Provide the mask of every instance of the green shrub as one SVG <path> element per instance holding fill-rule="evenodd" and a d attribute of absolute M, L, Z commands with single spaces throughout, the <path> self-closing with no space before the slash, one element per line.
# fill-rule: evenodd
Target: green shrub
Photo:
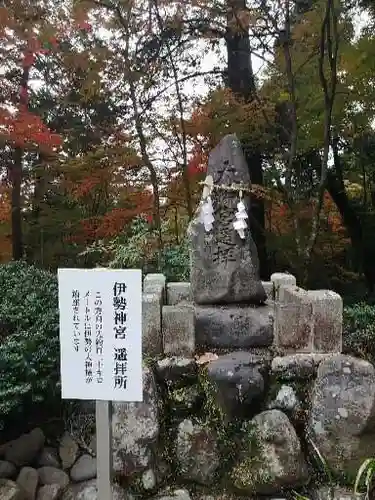
<path fill-rule="evenodd" d="M 375 306 L 364 303 L 359 303 L 352 306 L 344 308 L 343 341 L 343 349 L 345 353 L 361 357 L 375 364 Z"/>
<path fill-rule="evenodd" d="M 24 412 L 25 416 L 36 403 L 48 402 L 60 397 L 59 382 L 59 340 L 58 336 L 59 326 L 57 277 L 52 274 L 21 262 L 11 262 L 0 267 L 0 426 L 8 418 Z"/>

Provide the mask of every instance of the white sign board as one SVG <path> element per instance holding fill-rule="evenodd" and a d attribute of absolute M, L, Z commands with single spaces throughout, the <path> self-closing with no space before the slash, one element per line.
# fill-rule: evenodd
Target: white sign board
<path fill-rule="evenodd" d="M 62 387 L 62 398 L 69 399 L 115 401 L 142 401 L 142 281 L 141 270 L 113 270 L 100 268 L 91 270 L 81 269 L 58 269 L 60 325 L 61 379 Z"/>

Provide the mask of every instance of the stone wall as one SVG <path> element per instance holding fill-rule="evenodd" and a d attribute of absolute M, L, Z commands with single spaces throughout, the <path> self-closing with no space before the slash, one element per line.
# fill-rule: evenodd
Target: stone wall
<path fill-rule="evenodd" d="M 363 460 L 373 455 L 373 440 L 375 436 L 375 369 L 370 363 L 341 354 L 342 310 L 341 298 L 332 292 L 301 290 L 292 275 L 276 274 L 264 285 L 269 299 L 263 307 L 233 306 L 194 306 L 190 299 L 189 283 L 167 283 L 163 275 L 147 275 L 144 282 L 143 303 L 144 312 L 143 333 L 144 342 L 143 403 L 114 403 L 112 416 L 115 483 L 113 491 L 115 500 L 130 500 L 149 497 L 159 500 L 232 500 L 238 498 L 289 498 L 296 491 L 314 500 L 350 498 L 355 475 Z M 38 429 L 0 447 L 0 498 L 10 500 L 97 500 L 96 481 L 95 435 L 87 422 L 94 423 L 94 415 L 89 412 L 81 421 L 69 426 L 57 447 L 51 447 Z M 336 485 L 332 493 L 330 476 Z"/>
<path fill-rule="evenodd" d="M 160 274 L 148 274 L 144 280 L 143 303 L 143 351 L 146 356 L 171 355 L 191 355 L 202 350 L 268 348 L 272 346 L 280 353 L 323 353 L 342 352 L 342 312 L 343 306 L 341 297 L 333 291 L 323 290 L 308 291 L 297 286 L 295 277 L 291 274 L 274 273 L 269 282 L 262 282 L 268 297 L 265 306 L 239 306 L 235 305 L 219 306 L 214 305 L 200 306 L 192 303 L 189 283 L 166 283 L 165 277 Z"/>

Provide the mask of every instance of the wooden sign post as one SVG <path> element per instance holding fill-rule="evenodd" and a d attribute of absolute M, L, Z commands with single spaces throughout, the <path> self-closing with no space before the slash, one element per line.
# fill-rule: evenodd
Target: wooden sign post
<path fill-rule="evenodd" d="M 140 270 L 112 270 L 100 268 L 91 270 L 79 269 L 58 269 L 59 295 L 62 399 L 96 400 L 97 477 L 98 499 L 103 500 L 112 500 L 112 401 L 135 402 L 142 401 L 143 396 L 142 385 L 142 275 Z"/>

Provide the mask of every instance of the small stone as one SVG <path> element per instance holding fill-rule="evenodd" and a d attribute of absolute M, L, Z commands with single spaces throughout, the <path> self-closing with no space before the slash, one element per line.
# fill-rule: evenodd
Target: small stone
<path fill-rule="evenodd" d="M 273 375 L 282 380 L 288 381 L 302 379 L 311 379 L 315 377 L 320 363 L 329 357 L 329 354 L 301 353 L 297 353 L 292 355 L 280 356 L 275 357 L 272 361 L 271 370 Z"/>
<path fill-rule="evenodd" d="M 154 489 L 156 485 L 156 479 L 154 471 L 151 469 L 149 469 L 143 473 L 141 481 L 142 481 L 142 485 L 144 490 L 149 491 Z"/>
<path fill-rule="evenodd" d="M 14 482 L 10 480 L 6 479 L 0 479 L 0 499 L 3 500 L 25 500 L 25 496 L 24 493 L 18 485 Z"/>
<path fill-rule="evenodd" d="M 309 478 L 307 467 L 299 439 L 294 428 L 285 414 L 278 410 L 271 410 L 260 413 L 250 421 L 246 421 L 243 425 L 239 442 L 238 457 L 235 461 L 230 476 L 236 489 L 243 494 L 252 495 L 256 494 L 265 495 L 276 494 L 284 488 L 297 487 L 306 484 Z"/>
<path fill-rule="evenodd" d="M 82 483 L 72 484 L 65 489 L 61 498 L 61 500 L 105 500 L 98 497 L 97 486 L 96 478 Z M 113 483 L 112 488 L 112 496 L 111 500 L 134 500 L 134 497 L 125 490 Z"/>
<path fill-rule="evenodd" d="M 5 454 L 5 459 L 18 467 L 21 467 L 32 463 L 40 452 L 44 445 L 45 439 L 44 432 L 38 428 L 27 434 L 22 435 L 17 439 L 11 442 L 7 448 Z"/>
<path fill-rule="evenodd" d="M 284 286 L 296 286 L 296 279 L 294 275 L 286 273 L 275 273 L 271 275 L 271 282 L 273 286 L 274 297 L 276 301 L 280 299 L 280 288 Z"/>
<path fill-rule="evenodd" d="M 214 401 L 217 406 L 221 411 L 225 424 L 236 418 L 246 418 L 251 410 L 255 402 L 263 395 L 265 386 L 262 373 L 265 369 L 265 365 L 266 361 L 260 356 L 256 356 L 244 351 L 240 351 L 221 356 L 215 361 L 210 362 L 207 366 L 206 371 L 202 374 L 204 386 L 207 398 Z"/>
<path fill-rule="evenodd" d="M 161 324 L 161 301 L 160 296 L 156 293 L 144 293 L 142 295 L 142 346 L 144 355 L 153 356 L 159 356 L 163 351 L 162 325 Z"/>
<path fill-rule="evenodd" d="M 191 498 L 188 491 L 183 489 L 178 489 L 180 490 L 165 491 L 167 492 L 162 493 L 156 497 L 155 496 L 155 500 L 191 500 Z"/>
<path fill-rule="evenodd" d="M 58 453 L 56 449 L 51 447 L 45 447 L 42 451 L 41 455 L 38 461 L 39 468 L 40 467 L 47 466 L 58 468 L 60 467 L 60 461 L 58 455 Z"/>
<path fill-rule="evenodd" d="M 272 345 L 273 339 L 273 323 L 274 307 L 268 304 L 260 307 L 234 305 L 226 306 L 195 306 L 196 322 L 196 341 L 197 345 L 207 348 L 242 349 L 250 349 L 258 347 L 268 347 Z"/>
<path fill-rule="evenodd" d="M 14 478 L 17 474 L 17 469 L 15 465 L 10 462 L 0 460 L 0 479 L 10 479 Z"/>
<path fill-rule="evenodd" d="M 146 294 L 157 294 L 159 297 L 160 305 L 163 305 L 166 301 L 166 278 L 163 274 L 159 273 L 151 273 L 144 276 L 143 287 L 143 292 Z"/>
<path fill-rule="evenodd" d="M 54 484 L 58 484 L 64 487 L 68 485 L 70 481 L 68 475 L 62 470 L 52 467 L 42 467 L 38 469 L 39 480 L 41 485 Z"/>
<path fill-rule="evenodd" d="M 176 305 L 182 302 L 187 301 L 191 301 L 191 288 L 189 282 L 168 282 L 167 285 L 167 305 Z"/>
<path fill-rule="evenodd" d="M 80 482 L 95 478 L 97 474 L 97 462 L 95 458 L 87 454 L 81 456 L 73 466 L 70 472 L 70 476 L 73 482 Z"/>
<path fill-rule="evenodd" d="M 62 465 L 62 467 L 64 470 L 68 469 L 73 466 L 77 458 L 79 449 L 78 445 L 67 431 L 63 436 L 60 443 L 59 452 L 60 457 Z"/>
<path fill-rule="evenodd" d="M 36 492 L 39 480 L 38 472 L 34 469 L 30 467 L 23 467 L 20 472 L 17 479 L 17 483 L 25 493 L 25 500 L 35 500 Z"/>
<path fill-rule="evenodd" d="M 196 362 L 194 358 L 189 358 L 174 356 L 170 357 L 166 357 L 156 362 L 156 372 L 159 378 L 168 384 L 180 383 L 177 385 L 181 385 L 188 381 L 192 381 L 196 380 L 198 371 Z"/>
<path fill-rule="evenodd" d="M 293 412 L 297 410 L 300 406 L 300 402 L 293 388 L 284 384 L 280 389 L 276 397 L 274 408 L 286 411 Z"/>
<path fill-rule="evenodd" d="M 49 485 L 45 485 L 41 487 L 38 491 L 37 495 L 36 500 L 59 500 L 61 496 L 61 494 L 64 488 L 61 485 L 57 484 L 53 484 Z"/>
<path fill-rule="evenodd" d="M 211 429 L 195 424 L 190 420 L 186 418 L 178 427 L 176 455 L 179 470 L 181 475 L 184 479 L 202 484 L 211 484 L 215 479 L 214 475 L 220 464 L 220 458 L 216 433 Z"/>
<path fill-rule="evenodd" d="M 168 355 L 177 356 L 192 356 L 195 350 L 195 314 L 194 307 L 186 305 L 177 305 L 175 306 L 163 306 L 162 311 L 162 323 L 163 339 L 164 353 Z"/>

